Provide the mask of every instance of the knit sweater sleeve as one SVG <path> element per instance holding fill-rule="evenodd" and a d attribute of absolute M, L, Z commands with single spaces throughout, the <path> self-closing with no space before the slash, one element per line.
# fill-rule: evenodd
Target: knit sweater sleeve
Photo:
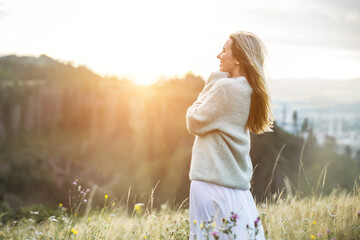
<path fill-rule="evenodd" d="M 200 94 L 198 99 L 189 107 L 186 113 L 186 123 L 188 131 L 192 134 L 197 135 L 203 135 L 209 132 L 219 129 L 221 122 L 222 118 L 226 117 L 226 110 L 228 105 L 227 101 L 228 101 L 227 97 L 226 86 L 218 80 L 211 86 L 207 93 L 202 95 Z"/>
<path fill-rule="evenodd" d="M 214 73 L 213 71 L 205 82 L 205 85 L 203 89 L 199 95 L 198 94 L 197 102 L 203 102 L 207 95 L 209 91 L 215 82 L 219 79 L 223 77 L 227 77 L 228 75 L 228 73 L 227 72 L 215 71 Z"/>

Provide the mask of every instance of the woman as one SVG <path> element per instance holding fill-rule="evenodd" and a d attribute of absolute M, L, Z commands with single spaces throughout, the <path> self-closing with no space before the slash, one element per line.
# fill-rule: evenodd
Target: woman
<path fill-rule="evenodd" d="M 189 177 L 191 181 L 190 190 L 189 212 L 190 216 L 190 239 L 203 239 L 206 232 L 224 239 L 236 239 L 256 239 L 265 239 L 264 232 L 253 197 L 250 191 L 253 168 L 250 156 L 250 131 L 255 134 L 260 134 L 266 132 L 272 132 L 273 122 L 273 117 L 270 106 L 270 98 L 264 75 L 263 66 L 266 50 L 261 40 L 254 33 L 239 31 L 230 35 L 221 52 L 217 57 L 220 61 L 220 71 L 213 72 L 207 80 L 204 88 L 196 100 L 188 109 L 186 115 L 186 123 L 188 131 L 195 135 Z M 225 229 L 234 224 L 235 220 L 237 225 L 230 229 L 233 234 L 224 234 Z M 212 221 L 207 231 L 208 221 Z M 227 225 L 225 219 L 229 221 Z"/>

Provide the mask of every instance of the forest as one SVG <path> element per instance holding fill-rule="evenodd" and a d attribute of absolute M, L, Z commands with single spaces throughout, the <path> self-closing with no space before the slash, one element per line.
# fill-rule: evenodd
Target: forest
<path fill-rule="evenodd" d="M 25 207 L 40 203 L 50 209 L 56 209 L 60 201 L 66 206 L 69 201 L 69 190 L 75 180 L 81 182 L 83 187 L 93 190 L 93 206 L 102 205 L 104 193 L 116 199 L 126 198 L 130 187 L 131 191 L 130 202 L 146 201 L 153 191 L 155 208 L 164 203 L 179 204 L 188 197 L 190 181 L 188 176 L 191 158 L 191 151 L 194 138 L 186 129 L 185 114 L 188 107 L 194 102 L 204 86 L 204 79 L 190 72 L 183 76 L 160 80 L 149 86 L 139 86 L 126 79 L 119 79 L 115 77 L 102 77 L 94 73 L 85 66 L 74 67 L 71 63 L 59 62 L 45 55 L 38 57 L 22 57 L 11 55 L 0 58 L 0 212 L 9 212 L 3 219 L 12 218 Z M 311 128 L 302 130 L 310 132 L 307 138 L 286 132 L 277 126 L 275 121 L 274 132 L 257 135 L 251 134 L 251 157 L 254 168 L 251 191 L 259 203 L 272 194 L 285 189 L 288 196 L 316 196 L 330 194 L 334 188 L 351 190 L 360 171 L 360 154 L 354 159 L 348 154 L 335 153 L 336 139 L 329 136 L 322 147 L 318 144 Z"/>

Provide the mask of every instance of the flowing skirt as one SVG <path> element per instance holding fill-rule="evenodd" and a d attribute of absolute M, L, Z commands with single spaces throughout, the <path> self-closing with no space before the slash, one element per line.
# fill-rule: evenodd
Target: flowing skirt
<path fill-rule="evenodd" d="M 207 239 L 206 234 L 210 235 L 208 239 L 216 239 L 215 235 L 222 239 L 248 239 L 265 240 L 264 231 L 260 220 L 256 220 L 259 216 L 256 205 L 250 190 L 243 191 L 245 190 L 231 188 L 203 181 L 193 180 L 190 186 L 189 214 L 190 216 L 190 240 L 194 240 Z M 227 229 L 233 233 L 226 234 L 223 232 Z M 225 218 L 228 222 L 225 221 L 221 218 Z"/>

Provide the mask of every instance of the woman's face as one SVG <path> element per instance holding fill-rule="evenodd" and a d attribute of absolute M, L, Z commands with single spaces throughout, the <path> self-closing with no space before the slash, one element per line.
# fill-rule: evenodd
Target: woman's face
<path fill-rule="evenodd" d="M 232 73 L 236 71 L 239 67 L 238 61 L 233 57 L 232 53 L 231 48 L 233 41 L 231 38 L 229 38 L 223 47 L 223 51 L 217 55 L 217 58 L 220 59 L 220 71 Z"/>

